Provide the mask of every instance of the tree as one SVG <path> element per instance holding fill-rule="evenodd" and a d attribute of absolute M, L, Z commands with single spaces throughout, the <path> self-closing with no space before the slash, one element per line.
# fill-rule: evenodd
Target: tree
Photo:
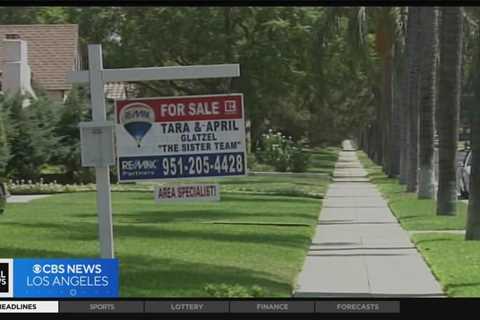
<path fill-rule="evenodd" d="M 360 34 L 360 40 L 372 36 L 374 51 L 362 50 L 370 53 L 370 59 L 365 59 L 364 54 L 360 55 L 366 77 L 369 81 L 363 85 L 370 88 L 375 110 L 373 118 L 362 134 L 362 144 L 366 149 L 368 155 L 377 163 L 383 165 L 384 171 L 390 176 L 398 175 L 399 168 L 399 154 L 400 150 L 398 144 L 400 120 L 399 110 L 394 102 L 395 57 L 396 43 L 401 35 L 401 10 L 397 8 L 376 8 L 368 9 L 361 7 L 356 9 L 352 9 L 355 13 L 350 21 L 360 20 L 356 34 Z M 368 41 L 350 41 L 347 37 L 346 41 L 356 47 L 359 42 L 366 48 L 372 44 Z M 365 27 L 367 19 L 372 21 L 371 25 L 375 25 L 375 29 L 369 29 Z"/>
<path fill-rule="evenodd" d="M 65 12 L 65 8 L 61 7 L 0 7 L 0 24 L 46 24 L 67 23 L 67 17 Z"/>
<path fill-rule="evenodd" d="M 402 149 L 403 147 L 402 142 L 404 138 L 402 129 L 404 125 L 404 115 L 402 103 L 402 86 L 401 80 L 403 71 L 402 68 L 402 55 L 401 40 L 398 38 L 394 45 L 395 50 L 394 55 L 393 68 L 393 73 L 392 108 L 392 120 L 391 118 L 392 127 L 390 151 L 390 156 L 391 162 L 390 173 L 392 177 L 400 176 L 400 169 L 402 162 Z"/>
<path fill-rule="evenodd" d="M 80 133 L 78 125 L 82 121 L 87 121 L 88 116 L 87 99 L 86 94 L 81 87 L 74 87 L 70 93 L 62 108 L 62 111 L 54 129 L 55 136 L 59 138 L 59 142 L 57 147 L 58 151 L 57 156 L 53 159 L 54 163 L 63 166 L 68 181 L 73 182 L 91 182 L 93 179 L 93 175 L 90 169 L 81 167 L 80 137 Z"/>
<path fill-rule="evenodd" d="M 439 150 L 439 181 L 437 197 L 437 214 L 442 215 L 453 215 L 456 213 L 457 191 L 456 166 L 456 160 L 458 133 L 458 126 L 460 106 L 461 78 L 462 44 L 463 36 L 463 28 L 462 7 L 441 7 L 441 23 L 440 60 L 439 71 L 440 75 L 439 84 L 439 112 L 438 116 Z"/>
<path fill-rule="evenodd" d="M 418 185 L 418 198 L 432 199 L 434 195 L 434 160 L 433 156 L 434 152 L 433 140 L 434 128 L 434 113 L 436 101 L 436 60 L 438 53 L 438 12 L 436 8 L 432 7 L 421 8 L 421 15 L 423 23 L 422 32 L 423 33 L 422 40 L 421 64 L 420 68 L 421 76 L 420 91 L 419 118 L 420 122 L 419 129 L 419 162 Z"/>
<path fill-rule="evenodd" d="M 0 24 L 30 24 L 38 22 L 37 16 L 39 11 L 39 7 L 0 7 Z"/>
<path fill-rule="evenodd" d="M 152 81 L 135 83 L 137 96 L 157 95 L 161 96 L 231 92 L 236 91 L 244 93 L 247 118 L 251 119 L 251 132 L 253 145 L 266 129 L 273 128 L 299 139 L 306 135 L 312 144 L 335 143 L 352 134 L 364 123 L 372 124 L 367 134 L 373 142 L 368 144 L 379 159 L 387 158 L 389 140 L 382 140 L 384 127 L 392 121 L 384 107 L 384 102 L 392 99 L 383 93 L 390 82 L 383 86 L 381 80 L 384 63 L 379 63 L 375 50 L 374 22 L 368 30 L 365 16 L 370 14 L 370 20 L 385 16 L 386 27 L 390 25 L 390 13 L 397 9 L 376 9 L 368 10 L 337 7 L 333 8 L 281 7 L 270 8 L 254 7 L 153 7 L 146 11 L 144 7 L 91 8 L 87 7 L 25 7 L 0 12 L 0 21 L 7 23 L 18 21 L 25 23 L 79 23 L 80 50 L 85 62 L 87 43 L 102 43 L 106 68 L 232 63 L 241 64 L 241 77 L 233 79 L 207 79 L 191 81 Z M 386 40 L 379 45 L 391 43 L 391 32 L 383 33 L 379 30 L 379 38 Z M 391 46 L 387 45 L 387 66 L 391 66 Z M 352 47 L 351 39 L 360 41 Z"/>
<path fill-rule="evenodd" d="M 396 47 L 397 49 L 396 60 L 397 64 L 397 74 L 398 102 L 400 129 L 400 136 L 399 141 L 400 153 L 399 182 L 403 185 L 407 184 L 408 164 L 408 145 L 409 119 L 408 96 L 409 98 L 408 87 L 407 52 L 406 43 L 408 42 L 407 37 L 407 32 L 406 27 L 408 22 L 406 18 L 408 14 L 408 8 L 404 7 L 401 12 L 402 20 L 402 32 L 403 36 L 398 39 Z"/>
<path fill-rule="evenodd" d="M 6 112 L 4 110 L 4 105 L 6 98 L 3 94 L 0 97 L 0 154 L 0 177 L 4 177 L 6 173 L 6 169 L 10 156 L 9 148 L 7 140 L 6 130 L 4 121 Z"/>
<path fill-rule="evenodd" d="M 472 159 L 471 166 L 470 189 L 470 196 L 468 208 L 468 213 L 465 240 L 480 240 L 480 155 L 480 112 L 479 108 L 480 104 L 480 77 L 477 70 L 480 66 L 480 48 L 478 45 L 480 38 L 478 30 L 476 34 L 477 37 L 475 49 L 474 74 L 474 88 L 476 104 L 474 108 L 471 109 L 472 121 L 472 134 L 471 139 Z M 477 11 L 476 20 L 477 24 L 480 20 L 480 15 Z M 460 31 L 457 30 L 457 36 Z M 454 28 L 452 25 L 452 33 Z"/>
<path fill-rule="evenodd" d="M 393 64 L 394 42 L 396 30 L 394 14 L 394 8 L 384 7 L 377 9 L 375 39 L 376 51 L 381 59 L 383 72 L 382 77 L 382 104 L 380 116 L 382 126 L 383 160 L 384 170 L 389 176 L 393 176 L 392 163 L 397 160 L 392 158 L 392 132 L 392 120 L 398 121 L 398 119 L 392 117 L 393 103 Z"/>
<path fill-rule="evenodd" d="M 10 152 L 11 156 L 7 164 L 7 173 L 10 177 L 22 179 L 36 179 L 40 176 L 42 166 L 48 163 L 49 161 L 56 152 L 57 139 L 53 136 L 53 124 L 55 121 L 54 113 L 51 109 L 53 104 L 47 99 L 41 97 L 37 100 L 33 100 L 28 107 L 23 107 L 24 96 L 16 95 L 10 99 L 8 104 L 4 104 L 4 108 L 8 113 L 7 140 L 10 147 Z"/>
<path fill-rule="evenodd" d="M 408 15 L 407 40 L 407 60 L 409 77 L 408 104 L 409 112 L 408 151 L 408 163 L 407 186 L 407 192 L 415 192 L 417 188 L 418 156 L 418 127 L 419 123 L 418 108 L 419 82 L 419 53 L 422 47 L 420 38 L 422 25 L 421 22 L 420 7 L 409 7 Z"/>

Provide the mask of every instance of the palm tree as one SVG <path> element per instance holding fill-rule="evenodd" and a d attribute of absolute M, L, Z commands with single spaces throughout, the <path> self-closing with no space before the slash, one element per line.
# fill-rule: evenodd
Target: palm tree
<path fill-rule="evenodd" d="M 468 208 L 468 213 L 466 229 L 466 240 L 480 240 L 480 129 L 480 111 L 479 107 L 480 103 L 480 75 L 476 72 L 480 66 L 480 48 L 479 44 L 480 38 L 480 34 L 477 28 L 476 37 L 477 35 L 475 50 L 474 65 L 475 69 L 474 80 L 474 88 L 476 104 L 476 108 L 472 108 L 472 121 L 471 126 L 472 130 L 471 141 L 472 159 L 471 166 L 470 189 L 470 196 Z M 478 25 L 480 21 L 480 10 L 475 10 L 476 21 Z"/>
<path fill-rule="evenodd" d="M 407 16 L 408 18 L 408 7 L 403 7 L 401 11 L 402 25 L 401 23 L 403 36 L 397 40 L 397 47 L 400 51 L 396 54 L 396 58 L 398 67 L 399 94 L 400 114 L 399 118 L 400 124 L 400 137 L 399 141 L 400 147 L 400 157 L 399 180 L 400 184 L 406 185 L 407 181 L 408 167 L 408 150 L 409 116 L 408 99 L 409 95 L 408 92 L 409 88 L 408 83 L 409 76 L 407 68 L 407 47 L 406 47 L 408 40 L 406 27 L 408 23 Z"/>
<path fill-rule="evenodd" d="M 437 197 L 437 215 L 454 215 L 456 212 L 457 190 L 456 171 L 456 158 L 460 101 L 461 79 L 462 44 L 463 38 L 463 16 L 461 7 L 442 7 L 441 11 L 440 54 L 440 62 L 439 71 L 440 75 L 439 84 L 439 112 L 438 116 L 439 150 L 439 181 Z"/>
<path fill-rule="evenodd" d="M 403 135 L 402 129 L 403 121 L 401 87 L 401 77 L 402 69 L 401 71 L 402 50 L 400 37 L 397 38 L 400 39 L 396 41 L 394 45 L 394 61 L 393 84 L 393 101 L 392 120 L 391 118 L 392 126 L 390 153 L 391 164 L 390 169 L 391 176 L 395 177 L 400 174 L 402 141 Z"/>
<path fill-rule="evenodd" d="M 393 62 L 395 31 L 395 24 L 393 16 L 393 8 L 384 7 L 382 8 L 377 8 L 375 17 L 376 21 L 375 42 L 376 51 L 382 62 L 382 68 L 383 72 L 382 77 L 382 102 L 381 115 L 383 146 L 384 171 L 390 176 L 392 175 L 392 161 L 395 160 L 391 158 L 392 132 L 393 87 Z"/>
<path fill-rule="evenodd" d="M 419 122 L 418 111 L 419 77 L 419 54 L 421 46 L 420 36 L 422 26 L 420 12 L 422 8 L 416 7 L 409 7 L 408 16 L 407 39 L 407 59 L 409 78 L 408 82 L 409 86 L 408 92 L 409 118 L 408 124 L 409 130 L 408 135 L 408 163 L 407 186 L 407 192 L 415 192 L 417 188 L 418 156 L 418 126 Z"/>
<path fill-rule="evenodd" d="M 421 15 L 423 23 L 422 34 L 422 49 L 420 70 L 421 74 L 420 92 L 419 117 L 420 122 L 419 129 L 419 163 L 420 169 L 418 175 L 418 198 L 424 198 L 429 199 L 434 197 L 434 157 L 434 149 L 433 142 L 434 126 L 433 118 L 436 100 L 436 58 L 438 54 L 438 10 L 433 7 L 425 7 L 421 9 Z"/>
<path fill-rule="evenodd" d="M 368 80 L 373 83 L 372 88 L 376 98 L 375 121 L 365 132 L 366 140 L 370 150 L 369 155 L 373 157 L 375 162 L 382 164 L 385 172 L 390 176 L 395 176 L 399 173 L 400 159 L 399 137 L 400 117 L 400 112 L 394 102 L 395 61 L 396 49 L 395 43 L 399 36 L 401 20 L 400 7 L 386 7 L 367 9 L 363 6 L 351 10 L 348 18 L 352 26 L 348 43 L 352 46 L 357 47 L 356 50 L 362 52 L 363 60 L 369 62 L 366 69 Z M 379 58 L 379 66 L 373 65 L 375 61 L 365 57 L 366 52 L 368 56 L 368 50 L 364 47 L 368 47 L 366 21 L 371 20 L 375 25 L 375 56 Z M 380 78 L 373 70 L 380 70 Z M 368 133 L 371 133 L 371 141 Z"/>
<path fill-rule="evenodd" d="M 400 138 L 399 142 L 400 146 L 400 157 L 399 180 L 400 184 L 404 185 L 407 183 L 408 165 L 408 145 L 409 119 L 408 96 L 408 77 L 406 55 L 406 50 L 405 45 L 402 51 L 399 64 L 399 95 L 400 95 L 399 99 L 400 109 L 399 107 L 400 119 Z"/>

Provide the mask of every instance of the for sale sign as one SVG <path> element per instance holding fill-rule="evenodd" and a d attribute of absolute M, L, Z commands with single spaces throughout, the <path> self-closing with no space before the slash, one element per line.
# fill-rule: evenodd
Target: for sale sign
<path fill-rule="evenodd" d="M 190 96 L 160 98 L 152 98 L 116 101 L 115 106 L 117 154 L 119 182 L 187 178 L 237 176 L 246 175 L 246 157 L 243 94 L 229 94 L 227 95 Z"/>

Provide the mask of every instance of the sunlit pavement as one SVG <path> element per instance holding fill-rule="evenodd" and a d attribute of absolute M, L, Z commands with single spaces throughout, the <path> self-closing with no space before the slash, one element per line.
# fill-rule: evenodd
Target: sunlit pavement
<path fill-rule="evenodd" d="M 30 202 L 34 200 L 44 198 L 52 196 L 48 194 L 46 195 L 13 195 L 7 198 L 7 203 L 26 203 Z"/>
<path fill-rule="evenodd" d="M 350 142 L 346 140 L 336 166 L 333 180 L 326 195 L 314 237 L 297 284 L 294 296 L 300 297 L 444 297 L 441 287 L 434 277 L 423 259 L 410 240 L 410 234 L 402 229 L 388 207 L 387 203 L 373 184 L 368 181 L 367 173 L 360 163 Z"/>

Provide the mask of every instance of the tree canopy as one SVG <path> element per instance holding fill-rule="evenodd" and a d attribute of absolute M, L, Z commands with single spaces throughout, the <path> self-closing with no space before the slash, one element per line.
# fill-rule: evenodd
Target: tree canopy
<path fill-rule="evenodd" d="M 85 66 L 87 59 L 87 43 L 101 43 L 104 49 L 104 64 L 107 68 L 234 63 L 240 63 L 242 76 L 238 79 L 222 79 L 186 81 L 163 81 L 138 83 L 139 95 L 166 95 L 235 92 L 244 92 L 248 117 L 251 121 L 253 142 L 269 128 L 280 130 L 296 139 L 307 138 L 314 144 L 337 142 L 371 117 L 378 84 L 373 78 L 378 76 L 380 70 L 374 48 L 373 26 L 361 21 L 362 15 L 376 15 L 375 11 L 361 12 L 354 8 L 295 7 L 49 7 L 7 7 L 0 11 L 0 24 L 69 23 L 79 24 L 81 56 Z M 362 30 L 367 34 L 360 39 L 356 35 Z"/>

